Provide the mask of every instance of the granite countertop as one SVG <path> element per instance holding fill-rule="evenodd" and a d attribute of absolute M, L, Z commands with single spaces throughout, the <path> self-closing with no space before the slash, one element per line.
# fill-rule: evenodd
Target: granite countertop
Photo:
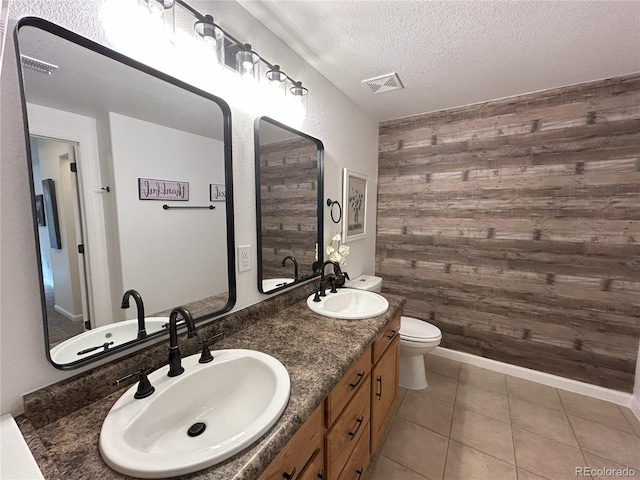
<path fill-rule="evenodd" d="M 271 315 L 241 331 L 216 343 L 212 350 L 239 348 L 251 349 L 267 353 L 281 361 L 288 370 L 292 382 L 289 402 L 279 421 L 257 442 L 242 452 L 215 466 L 180 478 L 197 479 L 227 479 L 250 480 L 256 479 L 372 342 L 401 309 L 404 303 L 403 297 L 385 294 L 390 306 L 386 313 L 374 318 L 359 320 L 346 320 L 330 319 L 311 312 L 304 300 Z M 36 429 L 27 416 L 18 419 L 18 423 L 46 479 L 130 478 L 113 471 L 103 462 L 98 449 L 99 434 L 103 420 L 111 407 L 128 387 L 124 387 L 78 410 Z"/>

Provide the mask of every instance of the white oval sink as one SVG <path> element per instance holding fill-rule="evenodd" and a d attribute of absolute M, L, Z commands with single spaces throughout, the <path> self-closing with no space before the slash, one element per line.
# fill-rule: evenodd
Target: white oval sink
<path fill-rule="evenodd" d="M 137 319 L 133 319 L 114 323 L 86 331 L 60 343 L 50 350 L 50 355 L 53 362 L 57 364 L 67 364 L 105 351 L 104 347 L 83 353 L 78 353 L 107 343 L 114 342 L 107 348 L 113 348 L 117 346 L 137 339 L 138 326 Z M 145 317 L 145 328 L 148 334 L 162 330 L 164 325 L 168 323 L 170 317 Z"/>
<path fill-rule="evenodd" d="M 279 288 L 295 281 L 293 278 L 287 278 L 283 277 L 281 278 L 274 278 L 266 279 L 262 280 L 262 286 L 263 292 L 267 292 L 274 289 Z"/>
<path fill-rule="evenodd" d="M 346 288 L 337 290 L 337 293 L 331 293 L 326 289 L 326 297 L 320 297 L 320 302 L 313 302 L 315 293 L 308 297 L 307 302 L 308 307 L 314 312 L 329 317 L 344 319 L 360 319 L 372 317 L 380 315 L 386 312 L 389 306 L 388 301 L 380 295 L 373 292 L 362 290 Z"/>
<path fill-rule="evenodd" d="M 286 368 L 276 359 L 261 352 L 237 349 L 213 351 L 214 360 L 207 364 L 198 364 L 199 354 L 184 358 L 181 363 L 186 372 L 176 377 L 167 377 L 168 365 L 149 374 L 148 378 L 156 390 L 150 397 L 134 400 L 135 385 L 124 393 L 111 409 L 102 426 L 99 445 L 102 458 L 113 469 L 126 475 L 142 478 L 164 478 L 188 474 L 212 466 L 229 458 L 252 444 L 271 428 L 280 417 L 288 402 L 290 390 L 290 380 Z M 199 436 L 188 436 L 188 429 L 198 422 L 205 423 L 206 429 Z"/>

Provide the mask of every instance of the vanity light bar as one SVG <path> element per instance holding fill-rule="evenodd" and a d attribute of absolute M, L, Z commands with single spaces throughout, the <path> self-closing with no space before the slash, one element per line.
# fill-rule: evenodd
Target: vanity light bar
<path fill-rule="evenodd" d="M 211 15 L 204 15 L 189 5 L 183 0 L 175 0 L 175 3 L 191 13 L 197 20 L 196 24 L 202 29 L 204 25 L 209 26 L 211 30 L 216 29 L 223 34 L 223 36 L 238 47 L 240 54 L 249 55 L 258 59 L 268 67 L 265 77 L 271 82 L 278 83 L 282 82 L 286 79 L 292 84 L 288 90 L 292 95 L 306 102 L 309 90 L 302 86 L 302 82 L 296 80 L 291 77 L 281 70 L 279 65 L 273 64 L 252 49 L 250 45 L 239 40 L 215 23 Z"/>
<path fill-rule="evenodd" d="M 24 67 L 49 75 L 50 75 L 60 67 L 25 55 L 21 55 L 21 62 Z"/>

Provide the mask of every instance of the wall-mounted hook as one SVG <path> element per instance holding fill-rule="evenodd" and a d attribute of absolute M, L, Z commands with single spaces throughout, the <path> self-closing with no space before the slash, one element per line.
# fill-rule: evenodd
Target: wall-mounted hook
<path fill-rule="evenodd" d="M 331 210 L 331 218 L 334 223 L 340 223 L 340 222 L 342 218 L 342 209 L 341 204 L 337 201 L 332 201 L 331 199 L 327 199 L 326 203 L 329 208 L 330 206 Z M 336 220 L 334 216 L 334 211 L 333 206 L 337 204 L 339 213 L 338 215 L 338 219 Z"/>
<path fill-rule="evenodd" d="M 101 190 L 106 191 L 108 194 L 110 191 L 110 187 L 108 186 L 104 187 L 101 187 Z"/>

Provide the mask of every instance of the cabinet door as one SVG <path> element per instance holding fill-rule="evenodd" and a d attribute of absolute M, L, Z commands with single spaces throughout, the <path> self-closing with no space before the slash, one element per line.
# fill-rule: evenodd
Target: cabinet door
<path fill-rule="evenodd" d="M 281 480 L 286 479 L 290 480 L 297 479 L 303 471 L 307 470 L 308 465 L 313 463 L 315 465 L 324 461 L 323 448 L 323 438 L 324 434 L 323 421 L 323 405 L 321 404 L 305 423 L 285 446 L 260 477 L 260 480 Z M 319 470 L 322 471 L 322 465 L 319 464 Z M 309 471 L 317 467 L 309 467 Z"/>
<path fill-rule="evenodd" d="M 399 336 L 396 336 L 376 365 L 372 368 L 371 409 L 371 453 L 375 452 L 387 420 L 391 413 L 392 406 L 397 396 L 398 382 L 399 354 Z"/>

